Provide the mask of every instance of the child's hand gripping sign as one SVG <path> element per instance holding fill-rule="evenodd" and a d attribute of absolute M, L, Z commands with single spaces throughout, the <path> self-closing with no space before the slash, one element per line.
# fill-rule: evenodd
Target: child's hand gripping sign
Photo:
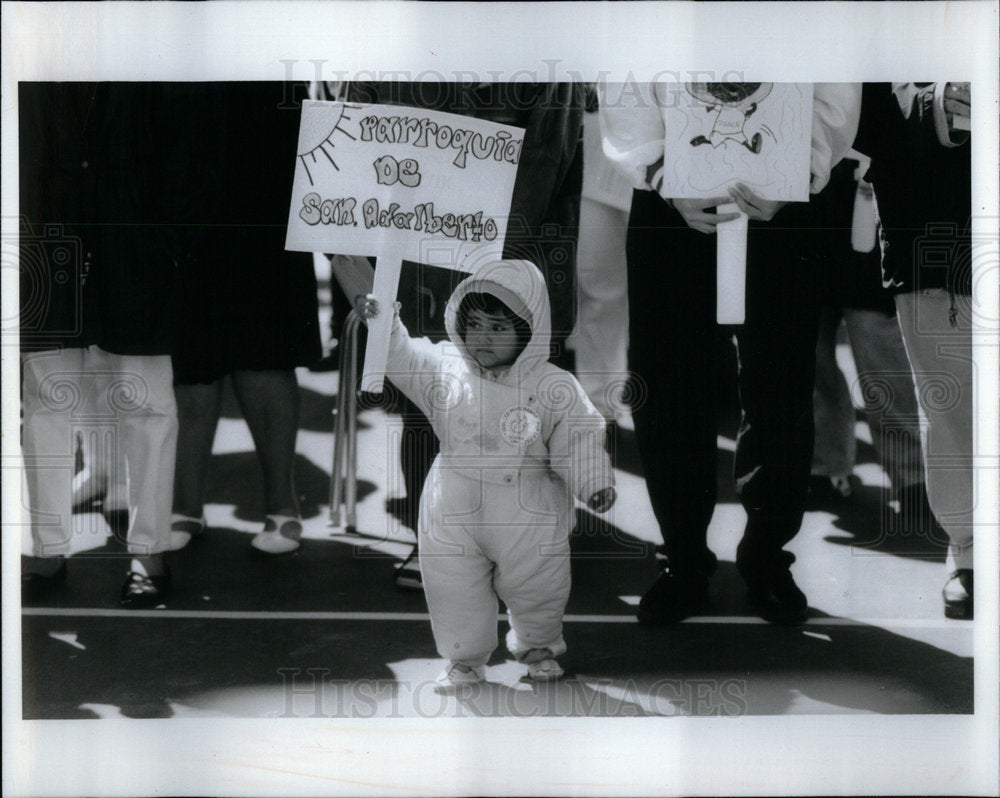
<path fill-rule="evenodd" d="M 458 115 L 406 107 L 308 101 L 303 106 L 286 244 L 288 250 L 377 257 L 373 293 L 387 307 L 395 301 L 401 265 L 403 259 L 472 273 L 481 265 L 501 258 L 515 179 L 523 145 L 523 129 Z M 392 316 L 384 313 L 370 323 L 362 390 L 381 392 Z"/>

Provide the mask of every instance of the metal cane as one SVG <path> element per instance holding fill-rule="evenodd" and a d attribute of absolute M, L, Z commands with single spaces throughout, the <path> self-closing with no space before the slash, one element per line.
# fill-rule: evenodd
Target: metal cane
<path fill-rule="evenodd" d="M 345 320 L 340 338 L 338 396 L 334 414 L 334 445 L 330 492 L 330 527 L 341 527 L 341 504 L 345 505 L 345 532 L 352 533 L 356 530 L 357 456 L 357 395 L 358 333 L 361 316 L 353 309 Z"/>

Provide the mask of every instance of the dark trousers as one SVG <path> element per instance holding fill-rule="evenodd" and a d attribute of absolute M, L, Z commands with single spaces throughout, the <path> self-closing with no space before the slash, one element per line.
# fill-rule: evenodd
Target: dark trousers
<path fill-rule="evenodd" d="M 706 533 L 716 502 L 718 337 L 729 332 L 715 324 L 716 238 L 689 229 L 680 215 L 652 191 L 634 192 L 627 243 L 630 314 L 629 363 L 633 381 L 633 413 L 640 455 L 654 512 L 659 523 L 670 567 L 679 570 L 705 568 L 712 556 L 706 547 Z M 740 556 L 750 566 L 772 562 L 801 525 L 813 446 L 812 396 L 817 325 L 816 257 L 810 232 L 812 210 L 808 204 L 789 204 L 769 223 L 752 223 L 748 238 L 746 324 L 737 329 L 741 415 L 735 462 L 735 486 L 749 519 Z"/>

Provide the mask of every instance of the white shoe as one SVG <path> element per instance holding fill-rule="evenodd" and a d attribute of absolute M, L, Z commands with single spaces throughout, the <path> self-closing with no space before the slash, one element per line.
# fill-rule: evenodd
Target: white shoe
<path fill-rule="evenodd" d="M 533 649 L 525 654 L 522 660 L 528 667 L 528 678 L 537 681 L 550 681 L 558 679 L 564 675 L 564 671 L 554 657 L 553 653 L 550 649 L 545 648 L 541 649 Z"/>
<path fill-rule="evenodd" d="M 198 518 L 173 513 L 167 550 L 176 551 L 185 548 L 191 540 L 203 534 L 206 527 L 206 521 L 204 517 Z"/>
<path fill-rule="evenodd" d="M 251 545 L 257 550 L 270 555 L 278 555 L 290 553 L 299 548 L 302 529 L 301 521 L 291 516 L 268 516 L 264 529 L 253 538 Z"/>
<path fill-rule="evenodd" d="M 436 678 L 435 692 L 441 693 L 454 692 L 485 681 L 485 669 L 483 665 L 471 666 L 458 662 L 453 662 Z"/>

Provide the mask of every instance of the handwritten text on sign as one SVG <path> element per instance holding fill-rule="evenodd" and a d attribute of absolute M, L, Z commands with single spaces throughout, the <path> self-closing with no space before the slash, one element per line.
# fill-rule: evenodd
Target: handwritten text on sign
<path fill-rule="evenodd" d="M 334 252 L 347 255 L 381 255 L 391 252 L 402 258 L 448 268 L 473 271 L 478 265 L 500 257 L 523 140 L 523 130 L 469 117 L 405 107 L 307 101 L 303 108 L 286 246 L 289 250 Z"/>

